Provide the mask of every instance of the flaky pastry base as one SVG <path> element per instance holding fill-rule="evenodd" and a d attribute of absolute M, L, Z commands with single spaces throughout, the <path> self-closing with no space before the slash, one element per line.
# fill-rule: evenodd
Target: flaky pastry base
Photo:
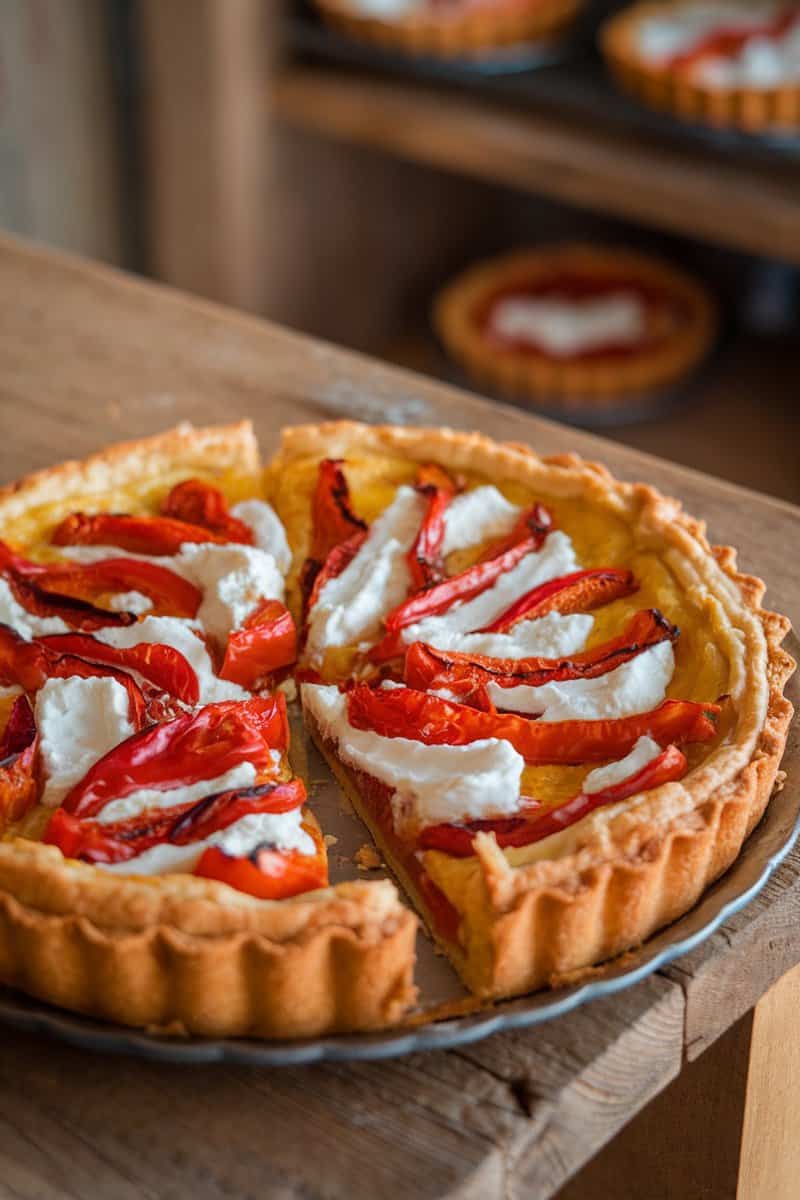
<path fill-rule="evenodd" d="M 347 0 L 313 0 L 316 6 L 328 24 L 347 36 L 389 50 L 398 50 L 404 53 L 445 58 L 478 56 L 492 50 L 548 37 L 562 31 L 574 19 L 584 0 L 520 0 L 495 7 L 489 4 L 458 15 L 420 13 L 393 20 L 363 15 Z"/>
<path fill-rule="evenodd" d="M 636 36 L 638 24 L 644 19 L 683 7 L 683 0 L 657 0 L 627 7 L 607 21 L 600 33 L 600 45 L 607 64 L 622 87 L 653 108 L 668 112 L 682 120 L 698 122 L 720 128 L 737 128 L 749 133 L 793 129 L 800 127 L 800 85 L 788 82 L 771 88 L 746 86 L 728 88 L 714 87 L 693 81 L 679 73 L 650 64 L 639 55 Z"/>
<path fill-rule="evenodd" d="M 51 1003 L 121 1024 L 216 1036 L 301 1037 L 336 1031 L 377 1028 L 397 1021 L 414 1001 L 412 978 L 417 921 L 388 881 L 344 883 L 279 902 L 261 901 L 216 882 L 189 875 L 124 877 L 64 858 L 57 848 L 18 838 L 0 841 L 0 981 Z M 249 421 L 235 425 L 200 430 L 184 426 L 160 436 L 111 447 L 85 461 L 68 463 L 36 474 L 0 490 L 0 528 L 45 504 L 63 514 L 74 498 L 98 497 L 127 486 L 143 490 L 176 473 L 258 472 L 259 451 Z"/>
<path fill-rule="evenodd" d="M 599 963 L 635 945 L 685 912 L 733 862 L 764 811 L 774 785 L 793 710 L 782 691 L 796 664 L 780 646 L 791 625 L 786 618 L 763 609 L 764 582 L 737 571 L 735 550 L 709 544 L 704 525 L 683 512 L 679 503 L 647 485 L 618 482 L 604 467 L 570 454 L 541 458 L 525 445 L 496 443 L 483 435 L 406 427 L 369 427 L 349 421 L 286 429 L 274 469 L 276 474 L 293 459 L 308 457 L 400 456 L 525 485 L 540 496 L 581 497 L 607 506 L 630 523 L 643 544 L 656 547 L 687 592 L 711 593 L 724 629 L 729 630 L 730 688 L 736 718 L 724 741 L 684 778 L 595 812 L 568 829 L 536 844 L 513 866 L 491 836 L 480 835 L 475 844 L 483 880 L 489 956 L 475 959 L 447 951 L 470 989 L 487 998 L 526 993 L 567 973 Z M 341 763 L 340 778 L 354 774 Z"/>
<path fill-rule="evenodd" d="M 692 278 L 660 261 L 628 250 L 575 244 L 513 252 L 472 267 L 444 288 L 436 299 L 433 314 L 435 328 L 447 351 L 480 383 L 513 397 L 528 397 L 554 401 L 572 411 L 612 405 L 622 396 L 652 392 L 686 376 L 710 350 L 716 331 L 716 310 L 708 294 Z M 491 343 L 476 325 L 473 314 L 484 300 L 505 286 L 529 284 L 565 269 L 598 278 L 621 269 L 635 278 L 662 288 L 667 299 L 674 299 L 685 307 L 686 315 L 679 327 L 654 345 L 636 350 L 627 357 L 595 355 L 588 359 L 560 359 Z"/>

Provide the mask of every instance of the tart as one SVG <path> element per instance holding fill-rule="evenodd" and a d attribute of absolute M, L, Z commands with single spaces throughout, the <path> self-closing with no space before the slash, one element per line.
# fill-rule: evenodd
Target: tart
<path fill-rule="evenodd" d="M 655 259 L 624 250 L 575 245 L 515 252 L 472 267 L 442 290 L 434 305 L 434 324 L 447 351 L 477 382 L 514 397 L 553 401 L 574 412 L 614 406 L 620 397 L 651 392 L 684 378 L 710 350 L 716 329 L 715 307 L 703 288 L 682 272 Z"/>
<path fill-rule="evenodd" d="M 420 55 L 440 57 L 479 56 L 491 51 L 549 37 L 558 33 L 574 19 L 583 0 L 313 0 L 321 14 L 331 26 L 350 37 L 386 49 Z"/>
<path fill-rule="evenodd" d="M 53 1003 L 122 1023 L 217 1035 L 299 1036 L 396 1024 L 412 1009 L 416 919 L 389 880 L 328 884 L 324 838 L 288 756 L 287 695 L 299 683 L 305 722 L 409 898 L 479 1001 L 524 992 L 615 955 L 682 913 L 735 858 L 770 797 L 792 709 L 781 693 L 793 665 L 780 646 L 789 622 L 761 608 L 763 583 L 737 572 L 733 550 L 710 547 L 701 526 L 648 486 L 617 483 L 604 469 L 571 456 L 541 459 L 528 449 L 442 429 L 374 428 L 343 422 L 285 430 L 276 460 L 263 473 L 250 426 L 178 430 L 32 476 L 0 492 L 0 812 L 0 980 Z"/>
<path fill-rule="evenodd" d="M 751 132 L 796 129 L 800 123 L 800 7 L 770 0 L 753 3 L 729 2 L 710 4 L 702 0 L 657 0 L 636 4 L 611 18 L 602 31 L 601 44 L 606 61 L 622 86 L 649 105 L 669 112 L 681 119 Z"/>

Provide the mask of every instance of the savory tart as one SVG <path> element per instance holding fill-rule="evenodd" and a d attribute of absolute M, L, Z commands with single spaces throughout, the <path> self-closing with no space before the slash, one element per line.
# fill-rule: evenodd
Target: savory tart
<path fill-rule="evenodd" d="M 722 127 L 737 127 L 748 132 L 797 128 L 800 123 L 800 6 L 768 0 L 724 0 L 715 4 L 704 0 L 657 0 L 636 4 L 613 17 L 602 30 L 601 43 L 605 58 L 621 85 L 652 106 L 667 110 L 679 118 Z"/>
<path fill-rule="evenodd" d="M 736 572 L 733 551 L 709 546 L 701 526 L 652 488 L 615 482 L 602 468 L 568 455 L 543 461 L 528 449 L 440 429 L 373 428 L 346 422 L 286 430 L 277 459 L 262 473 L 250 426 L 176 431 L 29 477 L 0 493 L 0 813 L 0 980 L 54 1003 L 119 1022 L 209 1034 L 294 1036 L 395 1024 L 411 1009 L 416 919 L 388 880 L 328 884 L 325 842 L 290 759 L 286 696 L 299 683 L 305 722 L 406 892 L 470 989 L 481 999 L 521 993 L 628 948 L 687 909 L 735 857 L 769 799 L 792 711 L 781 693 L 793 663 L 779 647 L 789 622 L 762 609 L 763 583 Z"/>
<path fill-rule="evenodd" d="M 324 18 L 332 26 L 352 38 L 388 49 L 414 54 L 441 57 L 478 56 L 497 49 L 546 38 L 559 32 L 572 21 L 584 0 L 313 0 Z"/>
<path fill-rule="evenodd" d="M 554 401 L 575 412 L 616 404 L 621 396 L 648 393 L 687 376 L 709 350 L 716 330 L 715 307 L 704 289 L 687 275 L 660 261 L 631 251 L 571 244 L 516 252 L 473 266 L 441 291 L 434 308 L 434 323 L 446 350 L 479 382 L 511 396 Z"/>

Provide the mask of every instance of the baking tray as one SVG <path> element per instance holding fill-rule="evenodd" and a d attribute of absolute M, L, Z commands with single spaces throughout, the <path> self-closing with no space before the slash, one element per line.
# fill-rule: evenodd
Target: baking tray
<path fill-rule="evenodd" d="M 528 1027 L 563 1016 L 589 1001 L 628 988 L 698 946 L 724 922 L 754 898 L 793 846 L 800 830 L 800 676 L 796 674 L 786 691 L 798 711 L 789 734 L 783 766 L 787 774 L 785 786 L 772 798 L 764 818 L 748 840 L 738 860 L 687 915 L 648 941 L 638 950 L 610 963 L 588 982 L 495 1004 L 469 1015 L 369 1034 L 333 1035 L 314 1039 L 261 1041 L 244 1039 L 175 1038 L 140 1032 L 61 1011 L 6 988 L 0 988 L 0 1024 L 31 1032 L 43 1033 L 92 1051 L 127 1054 L 154 1060 L 192 1064 L 223 1063 L 270 1067 L 301 1065 L 323 1061 L 378 1060 L 414 1052 L 463 1046 L 500 1031 Z M 320 755 L 299 730 L 296 716 L 293 734 L 295 767 L 305 773 L 314 808 L 324 829 L 332 832 L 338 841 L 330 847 L 331 875 L 334 880 L 355 876 L 354 853 L 365 841 L 365 830 L 350 809 Z M 425 1007 L 463 998 L 467 995 L 444 958 L 436 953 L 428 937 L 419 935 L 417 974 Z M 800 640 L 792 633 L 785 644 L 789 652 L 800 661 Z"/>
<path fill-rule="evenodd" d="M 619 89 L 608 72 L 596 44 L 598 28 L 609 15 L 627 5 L 599 0 L 588 6 L 572 30 L 551 41 L 521 46 L 516 50 L 458 59 L 441 59 L 408 55 L 351 39 L 326 25 L 309 3 L 297 3 L 288 16 L 288 46 L 296 57 L 342 68 L 376 72 L 397 78 L 456 89 L 522 110 L 552 111 L 597 129 L 626 134 L 678 148 L 704 150 L 722 160 L 731 159 L 761 167 L 775 163 L 800 164 L 800 134 L 773 132 L 754 134 L 691 123 L 647 107 Z"/>

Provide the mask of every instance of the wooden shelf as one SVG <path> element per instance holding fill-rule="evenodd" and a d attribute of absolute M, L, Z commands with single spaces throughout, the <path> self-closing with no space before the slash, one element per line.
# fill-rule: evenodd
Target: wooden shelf
<path fill-rule="evenodd" d="M 543 114 L 417 82 L 408 83 L 363 72 L 291 65 L 278 72 L 271 86 L 271 110 L 287 123 L 337 139 L 370 146 L 401 157 L 521 189 L 667 230 L 800 264 L 800 169 L 786 162 L 741 164 L 733 160 L 713 160 L 704 146 L 676 149 L 630 133 L 604 131 L 551 113 Z"/>

